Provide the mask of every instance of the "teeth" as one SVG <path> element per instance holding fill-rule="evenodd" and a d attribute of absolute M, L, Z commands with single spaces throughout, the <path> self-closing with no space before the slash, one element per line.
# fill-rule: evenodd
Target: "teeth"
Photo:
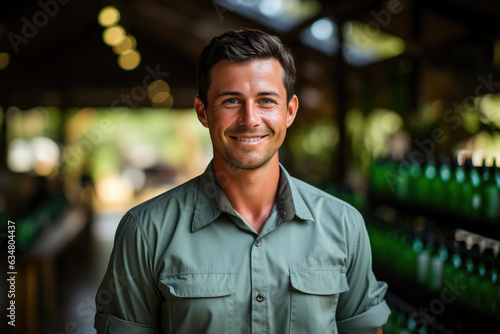
<path fill-rule="evenodd" d="M 236 139 L 241 141 L 250 142 L 259 140 L 264 137 L 256 137 L 250 138 L 236 137 Z"/>

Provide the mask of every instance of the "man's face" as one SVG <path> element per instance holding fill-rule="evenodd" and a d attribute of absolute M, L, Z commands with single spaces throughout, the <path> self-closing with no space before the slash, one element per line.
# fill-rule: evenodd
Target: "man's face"
<path fill-rule="evenodd" d="M 208 91 L 206 109 L 200 99 L 196 97 L 195 108 L 201 123 L 209 129 L 214 149 L 214 163 L 224 161 L 236 167 L 244 169 L 256 169 L 266 164 L 272 159 L 278 159 L 277 152 L 284 140 L 287 128 L 291 125 L 295 117 L 298 106 L 298 100 L 295 94 L 288 105 L 286 99 L 286 90 L 283 83 L 283 71 L 279 62 L 275 59 L 260 59 L 241 64 L 234 63 L 228 60 L 219 61 L 211 70 L 211 84 Z"/>

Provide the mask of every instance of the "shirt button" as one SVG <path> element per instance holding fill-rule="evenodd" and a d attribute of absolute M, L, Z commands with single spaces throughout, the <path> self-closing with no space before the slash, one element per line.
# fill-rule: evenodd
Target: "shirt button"
<path fill-rule="evenodd" d="M 264 294 L 261 293 L 257 295 L 256 300 L 259 302 L 263 302 L 265 298 Z"/>
<path fill-rule="evenodd" d="M 259 247 L 261 244 L 261 242 L 259 238 L 258 240 L 256 240 L 254 244 L 255 244 L 255 246 Z"/>

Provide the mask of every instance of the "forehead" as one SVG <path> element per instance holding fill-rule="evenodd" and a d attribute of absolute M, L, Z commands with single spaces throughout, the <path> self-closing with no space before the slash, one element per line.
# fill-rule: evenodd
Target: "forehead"
<path fill-rule="evenodd" d="M 243 86 L 276 85 L 278 89 L 282 88 L 285 89 L 283 78 L 284 71 L 278 60 L 274 58 L 269 58 L 267 59 L 256 59 L 241 63 L 236 63 L 229 60 L 224 60 L 220 61 L 214 65 L 211 71 L 211 80 L 209 91 L 214 90 L 223 89 L 227 86 Z"/>

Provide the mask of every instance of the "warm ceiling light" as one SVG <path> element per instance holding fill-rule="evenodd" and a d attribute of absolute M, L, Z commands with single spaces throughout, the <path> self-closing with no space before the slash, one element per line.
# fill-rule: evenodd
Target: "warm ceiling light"
<path fill-rule="evenodd" d="M 10 55 L 8 53 L 2 52 L 0 54 L 0 70 L 1 70 L 5 69 L 8 65 L 10 61 Z"/>
<path fill-rule="evenodd" d="M 154 103 L 161 103 L 167 100 L 171 93 L 162 91 L 157 93 L 151 98 L 151 101 Z"/>
<path fill-rule="evenodd" d="M 118 23 L 120 19 L 120 13 L 116 7 L 112 6 L 107 6 L 102 8 L 98 15 L 98 23 L 103 27 L 109 27 L 114 25 Z"/>
<path fill-rule="evenodd" d="M 118 63 L 121 68 L 125 70 L 131 70 L 135 69 L 140 63 L 141 59 L 140 53 L 135 50 L 130 50 L 120 55 L 118 59 Z"/>
<path fill-rule="evenodd" d="M 126 34 L 125 29 L 121 26 L 117 25 L 105 29 L 103 33 L 103 39 L 106 44 L 110 46 L 116 46 L 123 42 L 125 38 Z"/>
<path fill-rule="evenodd" d="M 148 95 L 151 100 L 156 94 L 162 92 L 170 93 L 170 89 L 169 84 L 162 80 L 155 80 L 150 83 L 148 87 Z"/>
<path fill-rule="evenodd" d="M 152 103 L 153 107 L 158 108 L 164 108 L 168 109 L 172 108 L 174 101 L 173 97 L 171 94 L 165 93 L 159 93 L 161 97 L 165 95 L 163 94 L 168 94 L 167 99 L 161 102 L 157 102 L 153 101 L 156 100 L 156 96 L 152 99 Z"/>
<path fill-rule="evenodd" d="M 132 35 L 128 35 L 121 43 L 113 48 L 113 50 L 116 54 L 120 55 L 132 49 L 135 49 L 136 45 L 136 40 Z"/>

